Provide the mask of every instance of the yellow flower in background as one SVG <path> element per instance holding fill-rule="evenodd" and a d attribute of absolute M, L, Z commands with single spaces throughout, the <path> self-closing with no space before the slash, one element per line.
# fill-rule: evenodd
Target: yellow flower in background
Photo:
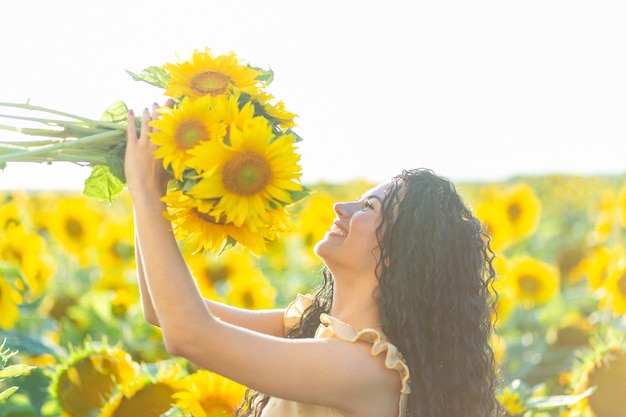
<path fill-rule="evenodd" d="M 594 330 L 593 324 L 590 322 L 589 318 L 577 311 L 565 315 L 560 320 L 557 328 L 549 332 L 547 336 L 547 339 L 550 345 L 557 347 L 578 347 L 587 345 Z"/>
<path fill-rule="evenodd" d="M 40 296 L 47 286 L 50 277 L 54 274 L 56 267 L 54 260 L 47 251 L 46 242 L 44 238 L 37 234 L 26 231 L 23 225 L 18 225 L 14 223 L 10 223 L 5 230 L 0 231 L 0 259 L 7 261 L 17 267 L 21 275 L 28 287 L 29 298 Z"/>
<path fill-rule="evenodd" d="M 214 96 L 227 94 L 231 86 L 252 95 L 256 94 L 262 85 L 258 78 L 263 72 L 243 64 L 232 51 L 227 54 L 214 57 L 210 49 L 205 47 L 204 51 L 195 50 L 190 59 L 176 64 L 168 63 L 162 66 L 169 73 L 171 77 L 166 87 L 165 95 L 175 98 L 186 96 L 197 97 L 208 95 Z"/>
<path fill-rule="evenodd" d="M 572 408 L 581 415 L 587 415 L 591 417 L 624 417 L 624 398 L 626 398 L 626 386 L 624 382 L 626 378 L 626 346 L 622 343 L 611 343 L 610 346 L 599 349 L 584 363 L 581 376 L 575 383 L 575 393 L 579 394 L 595 386 L 595 391 L 590 395 Z"/>
<path fill-rule="evenodd" d="M 94 245 L 97 249 L 97 255 L 99 263 L 102 269 L 106 270 L 115 269 L 134 268 L 134 233 L 132 217 L 128 217 L 123 221 L 117 221 L 110 217 L 106 223 L 106 227 L 103 228 L 100 239 Z"/>
<path fill-rule="evenodd" d="M 98 417 L 159 417 L 167 412 L 172 408 L 174 401 L 174 395 L 184 390 L 184 384 L 180 379 L 180 368 L 175 365 L 160 369 L 155 377 L 145 373 L 130 381 L 125 381 L 117 386 L 117 390 L 107 399 L 105 404 L 100 407 Z"/>
<path fill-rule="evenodd" d="M 613 260 L 612 264 L 609 269 L 607 277 L 603 282 L 602 286 L 605 290 L 600 303 L 601 308 L 609 308 L 616 314 L 626 314 L 626 254 L 622 251 L 622 256 Z"/>
<path fill-rule="evenodd" d="M 496 251 L 504 250 L 515 242 L 528 237 L 536 231 L 539 223 L 541 211 L 541 204 L 532 188 L 524 183 L 519 183 L 506 189 L 502 190 L 495 187 L 487 187 L 480 202 L 476 207 L 476 216 L 484 223 L 486 230 L 491 237 L 492 248 Z"/>
<path fill-rule="evenodd" d="M 264 235 L 252 232 L 246 224 L 239 227 L 225 223 L 224 219 L 215 217 L 200 211 L 197 206 L 198 202 L 189 196 L 185 195 L 182 191 L 176 190 L 167 194 L 162 200 L 168 205 L 166 216 L 171 222 L 176 238 L 184 241 L 186 246 L 190 247 L 193 252 L 209 251 L 218 253 L 230 239 L 234 240 L 249 249 L 252 253 L 259 254 L 266 250 Z"/>
<path fill-rule="evenodd" d="M 559 290 L 560 281 L 558 269 L 552 265 L 535 259 L 528 256 L 522 256 L 511 260 L 507 285 L 511 285 L 517 301 L 527 308 L 546 303 L 551 299 L 558 294 Z"/>
<path fill-rule="evenodd" d="M 519 416 L 524 412 L 526 408 L 522 399 L 521 392 L 512 390 L 508 385 L 502 392 L 498 393 L 496 397 L 500 403 L 505 409 L 508 415 L 515 417 L 515 416 Z"/>
<path fill-rule="evenodd" d="M 618 200 L 618 209 L 620 221 L 621 226 L 626 228 L 626 184 L 624 184 L 621 189 L 619 193 Z"/>
<path fill-rule="evenodd" d="M 229 304 L 238 307 L 254 310 L 274 308 L 277 292 L 268 279 L 259 271 L 252 271 L 255 272 L 251 274 L 241 273 L 228 278 L 228 292 L 225 298 Z"/>
<path fill-rule="evenodd" d="M 139 291 L 137 283 L 126 278 L 126 274 L 124 274 L 124 269 L 104 269 L 104 273 L 95 284 L 94 289 L 98 291 L 107 291 L 112 293 L 112 297 L 111 301 L 113 312 L 120 316 L 124 315 L 139 299 Z M 128 272 L 130 269 L 126 269 Z"/>
<path fill-rule="evenodd" d="M 176 406 L 189 415 L 197 417 L 232 416 L 243 399 L 246 391 L 246 387 L 219 375 L 205 370 L 199 370 L 183 379 L 186 389 L 173 395 Z"/>
<path fill-rule="evenodd" d="M 293 202 L 291 193 L 303 190 L 298 181 L 300 177 L 299 155 L 294 150 L 295 135 L 285 134 L 276 137 L 267 121 L 262 118 L 254 118 L 240 130 L 231 126 L 229 137 L 229 144 L 214 142 L 206 142 L 190 151 L 195 157 L 192 163 L 196 166 L 214 167 L 212 171 L 207 171 L 202 174 L 202 178 L 188 193 L 196 199 L 219 199 L 213 206 L 209 214 L 219 218 L 224 216 L 226 222 L 239 227 L 246 224 L 254 231 L 265 228 L 270 219 L 268 212 L 277 207 L 281 207 Z"/>
<path fill-rule="evenodd" d="M 5 330 L 13 327 L 19 317 L 19 305 L 22 301 L 22 296 L 13 286 L 8 280 L 4 272 L 2 267 L 0 267 L 0 328 Z"/>
<path fill-rule="evenodd" d="M 50 222 L 49 227 L 50 232 L 53 236 L 69 254 L 76 256 L 81 266 L 86 266 L 90 261 L 90 256 L 89 251 L 97 241 L 98 237 L 98 230 L 102 217 L 100 211 L 96 209 L 94 202 L 82 196 L 73 196 L 59 200 L 55 208 L 51 214 L 54 220 Z"/>
<path fill-rule="evenodd" d="M 335 200 L 330 193 L 322 191 L 313 193 L 301 207 L 298 217 L 297 224 L 297 230 L 304 242 L 305 247 L 310 254 L 314 255 L 313 251 L 314 247 L 323 237 L 332 224 L 335 218 L 335 214 L 333 208 Z"/>
<path fill-rule="evenodd" d="M 234 248 L 219 255 L 203 254 L 185 254 L 185 258 L 196 281 L 199 289 L 203 296 L 210 299 L 218 300 L 222 300 L 225 294 L 223 290 L 227 285 L 228 281 L 235 276 L 250 276 L 259 273 L 251 256 L 242 250 Z"/>
<path fill-rule="evenodd" d="M 514 238 L 519 239 L 525 238 L 533 234 L 536 230 L 539 223 L 541 212 L 541 204 L 535 193 L 531 187 L 524 183 L 520 183 L 505 192 L 505 204 L 504 208 L 508 219 L 512 229 Z"/>
<path fill-rule="evenodd" d="M 135 379 L 139 373 L 138 364 L 133 361 L 128 353 L 119 348 L 110 346 L 105 342 L 100 343 L 86 342 L 83 347 L 72 352 L 69 359 L 57 368 L 51 389 L 63 411 L 62 417 L 87 417 L 93 415 L 107 398 L 115 392 L 116 386 Z"/>
<path fill-rule="evenodd" d="M 496 278 L 493 282 L 493 288 L 489 288 L 492 293 L 492 298 L 495 303 L 495 312 L 498 316 L 493 318 L 497 327 L 502 326 L 511 315 L 515 307 L 516 297 L 512 286 L 507 283 L 509 272 L 508 260 L 501 256 L 496 256 L 493 261 L 493 267 L 496 273 Z M 497 300 L 495 297 L 494 290 L 497 294 Z"/>
<path fill-rule="evenodd" d="M 612 247 L 602 246 L 596 246 L 590 249 L 589 251 L 576 267 L 576 273 L 587 278 L 590 288 L 594 291 L 605 287 L 605 282 L 611 270 L 614 269 L 624 256 L 624 248 L 620 245 L 616 245 Z"/>
<path fill-rule="evenodd" d="M 502 204 L 499 200 L 481 201 L 476 207 L 476 215 L 481 221 L 483 225 L 483 230 L 490 238 L 490 247 L 496 252 L 502 251 L 511 245 L 514 240 L 512 228 Z"/>
<path fill-rule="evenodd" d="M 602 244 L 607 242 L 614 230 L 618 228 L 620 212 L 617 193 L 613 190 L 607 189 L 602 192 L 597 208 L 591 214 L 595 217 L 595 223 L 593 229 L 590 233 L 590 238 L 593 243 L 598 244 Z"/>
<path fill-rule="evenodd" d="M 154 155 L 162 159 L 164 168 L 171 166 L 173 176 L 179 180 L 183 180 L 183 172 L 187 168 L 191 157 L 189 151 L 203 142 L 220 139 L 225 133 L 226 126 L 222 123 L 223 113 L 218 111 L 211 96 L 207 96 L 196 100 L 183 99 L 181 103 L 175 108 L 162 107 L 158 110 L 162 117 L 150 123 L 155 130 L 150 135 L 152 142 L 159 146 Z"/>
<path fill-rule="evenodd" d="M 505 360 L 507 351 L 507 347 L 505 338 L 498 334 L 494 332 L 490 338 L 490 345 L 494 353 L 494 358 L 497 364 L 501 366 L 503 365 Z"/>
<path fill-rule="evenodd" d="M 15 199 L 11 197 L 11 199 L 0 204 L 0 231 L 12 226 L 19 225 L 22 223 L 22 218 L 20 212 L 24 213 L 21 206 Z"/>

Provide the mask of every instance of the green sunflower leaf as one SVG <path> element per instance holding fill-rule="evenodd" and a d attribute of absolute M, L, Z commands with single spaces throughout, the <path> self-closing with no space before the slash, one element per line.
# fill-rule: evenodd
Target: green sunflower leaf
<path fill-rule="evenodd" d="M 113 175 L 123 184 L 125 184 L 126 180 L 124 168 L 125 144 L 123 144 L 115 153 L 106 157 L 106 165 L 110 170 Z"/>
<path fill-rule="evenodd" d="M 2 401 L 7 398 L 11 395 L 16 391 L 18 390 L 18 387 L 14 386 L 12 386 L 3 391 L 0 392 L 0 401 Z"/>
<path fill-rule="evenodd" d="M 267 85 L 271 84 L 274 78 L 274 73 L 272 69 L 266 70 L 259 67 L 250 66 L 249 64 L 249 67 L 254 69 L 260 72 L 261 73 L 260 75 L 256 77 L 256 79 L 263 82 Z"/>
<path fill-rule="evenodd" d="M 595 391 L 595 387 L 591 387 L 581 394 L 575 395 L 559 395 L 539 397 L 530 398 L 525 404 L 529 409 L 538 410 L 545 410 L 565 406 L 570 406 L 577 403 L 583 399 L 590 396 Z"/>
<path fill-rule="evenodd" d="M 154 86 L 162 88 L 165 88 L 170 78 L 166 71 L 162 68 L 158 66 L 150 66 L 142 71 L 140 74 L 137 74 L 127 70 L 126 72 L 136 81 L 142 81 Z"/>
<path fill-rule="evenodd" d="M 83 193 L 88 197 L 98 200 L 111 202 L 117 198 L 121 193 L 124 187 L 124 183 L 116 176 L 114 175 L 109 167 L 104 165 L 96 165 L 93 168 L 90 176 L 85 180 L 85 185 Z"/>
<path fill-rule="evenodd" d="M 31 370 L 35 368 L 35 367 L 22 364 L 12 365 L 8 366 L 3 369 L 0 369 L 0 379 L 15 377 L 20 376 L 26 374 Z"/>
<path fill-rule="evenodd" d="M 127 118 L 129 109 L 123 101 L 118 100 L 111 104 L 103 113 L 99 121 L 111 122 L 116 123 L 125 123 Z"/>
<path fill-rule="evenodd" d="M 302 190 L 298 191 L 291 191 L 289 192 L 291 196 L 292 200 L 292 202 L 296 202 L 301 200 L 307 197 L 311 194 L 311 189 L 305 186 L 302 186 Z"/>

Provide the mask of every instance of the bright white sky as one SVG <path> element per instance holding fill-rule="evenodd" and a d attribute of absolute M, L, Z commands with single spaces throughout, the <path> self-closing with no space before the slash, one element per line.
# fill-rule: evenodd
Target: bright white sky
<path fill-rule="evenodd" d="M 137 110 L 162 99 L 160 90 L 131 80 L 124 70 L 137 71 L 190 55 L 193 49 L 208 46 L 219 54 L 232 50 L 244 60 L 276 71 L 270 91 L 298 115 L 299 132 L 305 139 L 301 147 L 304 182 L 339 181 L 360 177 L 384 181 L 404 168 L 428 167 L 455 180 L 501 179 L 520 174 L 567 173 L 626 173 L 626 1 L 529 0 L 521 1 L 423 1 L 389 0 L 385 1 L 201 0 L 109 0 L 19 0 L 0 3 L 0 101 L 23 102 L 30 98 L 31 103 L 94 118 L 118 98 Z M 0 188 L 81 188 L 89 170 L 11 163 L 0 176 Z"/>

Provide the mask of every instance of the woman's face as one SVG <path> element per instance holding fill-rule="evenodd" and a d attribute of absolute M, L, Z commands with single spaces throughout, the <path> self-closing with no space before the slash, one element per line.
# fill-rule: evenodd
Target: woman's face
<path fill-rule="evenodd" d="M 334 209 L 336 216 L 334 223 L 321 241 L 315 247 L 315 252 L 324 262 L 329 269 L 334 273 L 337 268 L 348 268 L 354 270 L 362 270 L 373 271 L 379 256 L 378 244 L 376 237 L 376 230 L 382 219 L 381 210 L 382 202 L 391 183 L 387 182 L 374 187 L 363 194 L 361 198 L 354 202 L 336 203 Z"/>

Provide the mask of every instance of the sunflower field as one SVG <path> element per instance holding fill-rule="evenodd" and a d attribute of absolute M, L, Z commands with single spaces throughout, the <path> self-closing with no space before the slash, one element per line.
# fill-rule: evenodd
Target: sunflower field
<path fill-rule="evenodd" d="M 78 192 L 45 191 L 37 192 L 3 192 L 0 197 L 0 416 L 202 416 L 229 415 L 241 399 L 246 388 L 166 354 L 158 329 L 143 321 L 134 266 L 132 208 L 126 190 L 113 202 L 98 202 Z M 492 233 L 498 271 L 496 333 L 492 343 L 503 375 L 498 397 L 510 416 L 623 416 L 624 381 L 626 377 L 626 253 L 624 249 L 626 222 L 626 177 L 541 176 L 516 178 L 496 183 L 458 183 L 457 188 Z M 295 224 L 294 231 L 271 243 L 267 255 L 255 256 L 238 246 L 222 253 L 198 252 L 184 241 L 180 244 L 204 296 L 251 309 L 283 307 L 299 292 L 310 293 L 321 281 L 321 263 L 312 253 L 313 244 L 322 237 L 334 218 L 333 201 L 350 201 L 373 185 L 361 179 L 340 184 L 324 183 L 310 184 L 311 194 L 290 208 Z"/>

